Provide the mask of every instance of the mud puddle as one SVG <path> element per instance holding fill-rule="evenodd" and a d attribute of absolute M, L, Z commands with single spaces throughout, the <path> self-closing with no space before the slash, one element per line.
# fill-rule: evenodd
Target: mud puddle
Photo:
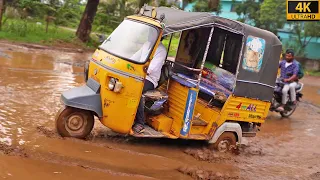
<path fill-rule="evenodd" d="M 259 179 L 263 180 L 282 179 L 319 179 L 320 175 L 320 122 L 319 113 L 320 95 L 316 92 L 320 90 L 319 78 L 307 77 L 303 80 L 305 84 L 304 99 L 293 116 L 289 119 L 283 119 L 277 114 L 271 113 L 257 137 L 247 139 L 237 154 L 221 154 L 210 151 L 205 142 L 161 139 L 140 139 L 115 135 L 96 121 L 93 133 L 86 140 L 66 139 L 58 136 L 54 128 L 54 116 L 61 106 L 60 101 L 60 94 L 64 91 L 74 87 L 79 86 L 83 83 L 83 62 L 91 57 L 89 53 L 64 52 L 13 47 L 7 47 L 1 47 L 0 51 L 8 56 L 0 56 L 0 69 L 1 73 L 0 84 L 0 179 L 68 179 L 72 178 L 81 179 L 183 179 Z"/>

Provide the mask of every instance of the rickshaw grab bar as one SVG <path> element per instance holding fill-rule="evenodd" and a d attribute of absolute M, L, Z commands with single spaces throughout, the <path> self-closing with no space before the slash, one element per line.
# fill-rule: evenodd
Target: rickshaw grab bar
<path fill-rule="evenodd" d="M 266 84 L 257 82 L 242 80 L 237 80 L 237 82 L 241 82 L 245 83 L 256 84 L 264 86 L 271 88 L 273 88 L 274 90 L 275 86 L 273 86 Z"/>
<path fill-rule="evenodd" d="M 187 66 L 181 64 L 170 60 L 166 60 L 169 61 L 174 64 L 176 64 L 180 66 L 189 70 L 197 72 L 201 72 L 201 69 L 193 68 L 191 68 Z"/>

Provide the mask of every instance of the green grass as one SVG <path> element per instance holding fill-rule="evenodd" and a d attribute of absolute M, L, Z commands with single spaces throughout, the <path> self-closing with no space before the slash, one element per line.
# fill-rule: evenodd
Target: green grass
<path fill-rule="evenodd" d="M 176 55 L 177 50 L 179 41 L 179 37 L 175 37 L 175 35 L 172 39 L 170 47 L 168 56 L 171 57 L 175 57 Z M 170 39 L 168 36 L 167 38 L 163 40 L 163 43 L 167 48 L 170 40 Z"/>
<path fill-rule="evenodd" d="M 320 71 L 307 71 L 306 74 L 313 76 L 320 76 Z"/>
<path fill-rule="evenodd" d="M 60 42 L 73 44 L 79 46 L 83 46 L 83 47 L 87 46 L 91 48 L 96 45 L 95 38 L 86 44 L 81 43 L 75 36 L 75 32 L 68 30 L 59 28 L 51 23 L 48 29 L 48 33 L 46 33 L 46 26 L 43 22 L 42 25 L 38 25 L 34 22 L 24 21 L 25 20 L 8 19 L 6 23 L 4 24 L 0 33 L 0 39 L 19 42 L 31 43 L 47 45 L 53 45 Z"/>

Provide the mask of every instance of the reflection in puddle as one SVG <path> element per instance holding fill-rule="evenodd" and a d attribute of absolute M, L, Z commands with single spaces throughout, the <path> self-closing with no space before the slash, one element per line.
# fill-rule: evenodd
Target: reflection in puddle
<path fill-rule="evenodd" d="M 0 67 L 2 74 L 6 74 L 6 76 L 0 76 L 0 142 L 10 145 L 22 145 L 30 142 L 35 139 L 36 127 L 40 125 L 54 127 L 54 117 L 60 106 L 60 96 L 62 92 L 79 85 L 83 80 L 83 76 L 76 75 L 84 71 L 81 67 L 75 67 L 72 65 L 77 56 L 73 53 L 51 53 L 45 54 L 37 52 L 33 53 L 8 51 L 10 52 L 3 52 L 13 57 L 10 59 L 0 56 Z M 67 60 L 67 63 L 62 62 Z"/>

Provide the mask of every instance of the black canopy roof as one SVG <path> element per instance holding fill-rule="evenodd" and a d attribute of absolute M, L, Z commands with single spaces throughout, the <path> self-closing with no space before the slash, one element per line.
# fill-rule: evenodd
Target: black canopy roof
<path fill-rule="evenodd" d="M 244 32 L 244 28 L 245 24 L 236 21 L 223 18 L 219 17 L 207 12 L 188 12 L 173 8 L 165 7 L 156 7 L 157 14 L 157 18 L 160 19 L 160 17 L 163 13 L 165 16 L 164 22 L 165 24 L 165 35 L 175 32 L 198 27 L 212 24 L 216 24 L 220 25 L 237 32 L 242 33 Z M 146 9 L 144 15 L 151 17 L 151 11 L 153 7 L 149 6 L 146 6 Z"/>
<path fill-rule="evenodd" d="M 165 27 L 163 36 L 176 32 L 206 26 L 215 26 L 244 36 L 244 46 L 240 55 L 238 72 L 237 73 L 237 81 L 234 90 L 234 95 L 253 98 L 267 101 L 271 101 L 274 89 L 277 72 L 282 45 L 281 42 L 276 35 L 271 32 L 261 29 L 236 21 L 216 16 L 207 12 L 187 12 L 177 9 L 166 7 L 156 7 L 158 20 L 162 14 L 166 15 L 164 21 Z M 244 60 L 246 45 L 249 36 L 261 38 L 265 41 L 265 45 L 261 67 L 258 72 L 254 72 L 246 70 L 242 66 Z M 146 7 L 145 15 L 151 17 L 151 11 L 153 7 L 147 5 Z"/>

